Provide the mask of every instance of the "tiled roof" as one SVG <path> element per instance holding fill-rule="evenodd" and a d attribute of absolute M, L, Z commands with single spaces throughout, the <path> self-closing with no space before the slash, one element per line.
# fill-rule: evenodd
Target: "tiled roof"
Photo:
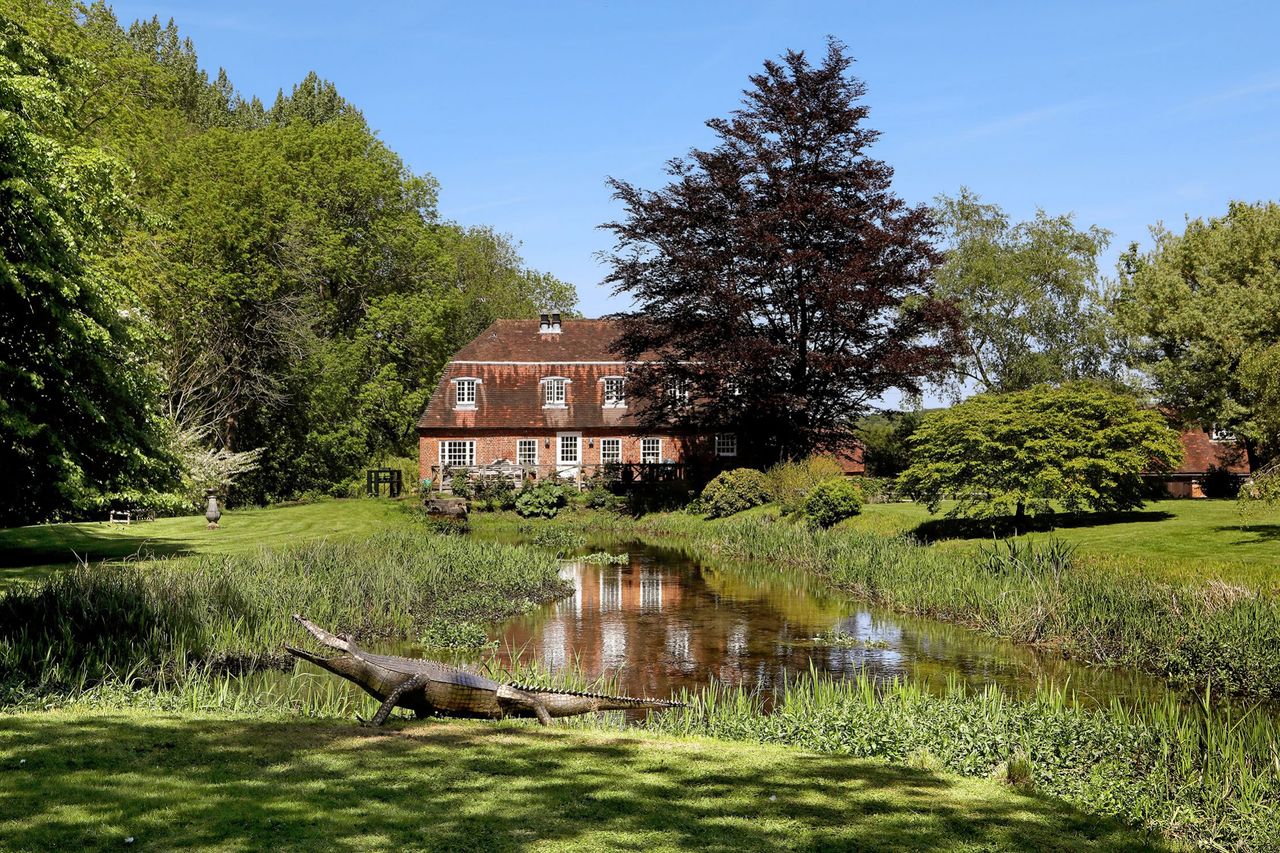
<path fill-rule="evenodd" d="M 1215 467 L 1221 467 L 1235 474 L 1249 474 L 1248 462 L 1243 448 L 1236 442 L 1215 442 L 1204 429 L 1185 430 L 1179 435 L 1184 451 L 1183 463 L 1171 472 L 1175 474 L 1202 474 Z"/>
<path fill-rule="evenodd" d="M 623 375 L 626 366 L 610 348 L 619 330 L 615 320 L 564 319 L 558 334 L 540 334 L 538 320 L 497 320 L 455 355 L 446 368 L 417 427 L 421 429 L 541 429 L 559 430 L 615 427 L 621 429 L 635 429 L 635 409 L 603 408 L 603 377 Z M 544 408 L 540 380 L 550 377 L 568 378 L 565 408 Z M 465 377 L 478 379 L 475 409 L 456 409 L 452 380 Z"/>
<path fill-rule="evenodd" d="M 552 334 L 539 334 L 539 320 L 527 320 L 497 320 L 454 356 L 454 361 L 485 362 L 543 362 L 620 361 L 619 356 L 613 352 L 612 346 L 621 328 L 612 320 L 566 319 L 562 321 L 561 332 Z"/>

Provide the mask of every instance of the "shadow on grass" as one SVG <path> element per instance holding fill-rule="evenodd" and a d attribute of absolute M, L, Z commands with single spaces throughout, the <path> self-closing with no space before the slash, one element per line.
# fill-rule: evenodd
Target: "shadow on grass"
<path fill-rule="evenodd" d="M 1056 801 L 920 770 L 789 751 L 704 742 L 655 741 L 483 724 L 409 723 L 377 731 L 317 723 L 55 715 L 0 718 L 0 789 L 6 808 L 0 831 L 16 849 L 119 848 L 126 836 L 137 839 L 137 848 L 513 850 L 542 849 L 858 850 L 982 849 L 1160 849 L 1148 836 Z"/>
<path fill-rule="evenodd" d="M 1025 518 L 1019 521 L 1012 516 L 978 519 L 952 518 L 933 519 L 923 522 L 911 531 L 912 535 L 926 543 L 952 539 L 1007 538 L 1033 532 L 1046 532 L 1058 529 L 1087 528 L 1111 525 L 1167 521 L 1175 517 L 1171 512 L 1158 510 L 1136 510 L 1121 512 L 1093 513 L 1055 513 Z"/>
<path fill-rule="evenodd" d="M 1214 531 L 1238 533 L 1247 538 L 1236 539 L 1232 544 L 1241 545 L 1280 541 L 1280 524 L 1244 524 L 1242 525 L 1221 525 L 1213 527 Z"/>
<path fill-rule="evenodd" d="M 147 537 L 144 525 L 128 528 L 126 533 L 120 529 L 103 526 L 100 530 L 78 526 L 51 525 L 46 527 L 21 528 L 4 531 L 0 539 L 0 568 L 9 569 L 45 566 L 72 565 L 81 560 L 92 562 L 136 557 L 179 556 L 193 553 L 188 544 Z"/>

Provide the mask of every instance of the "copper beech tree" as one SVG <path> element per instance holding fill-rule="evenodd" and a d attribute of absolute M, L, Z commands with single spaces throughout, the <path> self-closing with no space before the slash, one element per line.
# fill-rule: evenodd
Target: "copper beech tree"
<path fill-rule="evenodd" d="M 879 134 L 866 126 L 865 84 L 847 72 L 852 61 L 840 43 L 830 39 L 825 59 L 815 67 L 802 52 L 790 52 L 752 77 L 740 110 L 707 122 L 719 143 L 668 163 L 669 185 L 651 192 L 614 178 L 609 182 L 626 215 L 601 227 L 614 232 L 617 244 L 606 256 L 615 293 L 631 297 L 635 310 L 624 315 L 616 348 L 625 359 L 643 362 L 630 378 L 629 397 L 646 401 L 643 417 L 652 422 L 671 421 L 693 428 L 734 428 L 752 439 L 743 446 L 767 457 L 792 457 L 849 446 L 855 419 L 891 388 L 917 392 L 922 381 L 946 369 L 957 336 L 956 311 L 931 295 L 932 272 L 941 259 L 933 245 L 937 229 L 926 206 L 909 207 L 891 191 L 892 167 L 866 153 Z"/>

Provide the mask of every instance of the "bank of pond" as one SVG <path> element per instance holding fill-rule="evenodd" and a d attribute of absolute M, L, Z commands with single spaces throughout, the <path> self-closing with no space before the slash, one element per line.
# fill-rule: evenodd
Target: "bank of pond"
<path fill-rule="evenodd" d="M 503 680 L 681 696 L 688 707 L 630 721 L 618 715 L 569 723 L 791 746 L 976 776 L 992 776 L 1207 847 L 1266 849 L 1280 843 L 1280 740 L 1274 708 L 1264 697 L 1275 695 L 1276 602 L 1267 595 L 1171 588 L 1129 577 L 1103 578 L 1065 553 L 996 547 L 980 556 L 940 554 L 895 537 L 825 534 L 748 520 L 713 525 L 669 515 L 640 521 L 583 517 L 576 526 L 558 523 L 560 544 L 553 548 L 499 541 L 502 533 L 549 543 L 549 536 L 494 525 L 486 539 L 409 528 L 341 542 L 318 542 L 254 553 L 79 567 L 0 595 L 0 682 L 9 711 L 65 706 L 351 718 L 371 711 L 371 701 L 339 680 L 288 660 L 282 646 L 303 641 L 290 617 L 295 611 L 350 632 L 365 644 L 472 663 Z M 629 558 L 565 564 L 556 551 L 631 550 Z M 970 643 L 961 631 L 920 617 L 934 617 L 978 631 Z M 1063 656 L 1108 668 L 1064 665 Z M 684 550 L 655 550 L 655 540 Z"/>

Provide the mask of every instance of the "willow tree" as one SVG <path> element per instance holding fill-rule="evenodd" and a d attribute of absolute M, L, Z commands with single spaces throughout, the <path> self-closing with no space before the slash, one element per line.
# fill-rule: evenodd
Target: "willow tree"
<path fill-rule="evenodd" d="M 879 133 L 866 126 L 865 84 L 848 73 L 852 60 L 833 39 L 822 62 L 814 66 L 803 52 L 790 52 L 752 77 L 740 110 L 707 122 L 719 144 L 669 162 L 670 184 L 652 192 L 614 178 L 609 182 L 626 215 L 602 226 L 616 234 L 616 247 L 606 256 L 615 293 L 631 298 L 636 310 L 621 317 L 623 330 L 615 347 L 623 357 L 646 363 L 632 376 L 630 396 L 646 401 L 643 418 L 694 427 L 735 425 L 753 439 L 743 447 L 789 457 L 846 446 L 852 439 L 856 418 L 890 388 L 912 392 L 949 363 L 955 312 L 932 295 L 931 276 L 940 259 L 932 244 L 937 230 L 928 208 L 908 206 L 892 192 L 892 167 L 867 153 Z"/>

